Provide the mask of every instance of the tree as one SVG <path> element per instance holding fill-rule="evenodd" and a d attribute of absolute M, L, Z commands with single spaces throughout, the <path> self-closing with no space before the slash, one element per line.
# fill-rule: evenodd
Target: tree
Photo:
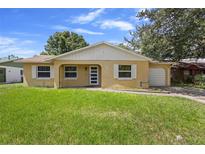
<path fill-rule="evenodd" d="M 134 47 L 140 48 L 143 54 L 157 60 L 164 60 L 166 59 L 174 61 L 179 61 L 185 58 L 194 58 L 205 57 L 205 9 L 153 9 L 149 10 L 145 9 L 147 10 L 138 13 L 137 17 L 141 20 L 148 19 L 149 22 L 140 26 L 137 26 L 136 31 L 132 32 L 131 39 L 124 38 L 127 43 Z"/>
<path fill-rule="evenodd" d="M 130 39 L 129 39 L 125 37 L 124 38 L 125 42 L 127 42 L 126 46 L 130 49 L 135 51 L 138 50 L 139 50 L 140 46 L 139 42 L 140 42 L 139 34 L 140 30 L 141 27 L 136 27 L 136 31 L 132 32 L 131 30 L 129 33 L 131 37 Z"/>
<path fill-rule="evenodd" d="M 18 59 L 19 57 L 13 54 L 9 55 L 8 56 L 9 61 L 10 60 L 14 59 Z"/>
<path fill-rule="evenodd" d="M 57 32 L 52 35 L 52 37 L 51 35 L 47 41 L 47 44 L 45 46 L 45 51 L 42 52 L 41 55 L 56 55 L 63 54 L 63 53 L 78 49 L 89 45 L 88 44 L 84 39 L 83 36 L 77 34 L 73 32 L 65 31 L 63 32 Z"/>
<path fill-rule="evenodd" d="M 119 43 L 118 46 L 125 49 L 130 50 L 134 50 L 128 46 L 127 45 L 123 43 Z"/>

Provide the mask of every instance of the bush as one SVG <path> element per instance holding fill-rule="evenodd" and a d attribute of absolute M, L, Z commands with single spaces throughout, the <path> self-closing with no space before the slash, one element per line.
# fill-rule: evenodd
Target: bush
<path fill-rule="evenodd" d="M 199 74 L 194 77 L 194 82 L 199 85 L 205 85 L 205 75 L 201 74 Z"/>
<path fill-rule="evenodd" d="M 185 81 L 187 83 L 193 83 L 193 78 L 190 74 L 189 77 L 188 75 Z"/>

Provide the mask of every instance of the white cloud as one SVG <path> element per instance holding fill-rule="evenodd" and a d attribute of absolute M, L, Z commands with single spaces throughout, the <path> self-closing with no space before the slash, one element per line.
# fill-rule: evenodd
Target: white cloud
<path fill-rule="evenodd" d="M 3 56 L 7 56 L 12 54 L 22 57 L 27 57 L 32 55 L 33 54 L 37 53 L 37 51 L 29 49 L 28 48 L 28 44 L 31 44 L 35 42 L 31 40 L 21 40 L 16 38 L 6 37 L 0 36 L 0 55 Z"/>
<path fill-rule="evenodd" d="M 69 29 L 71 31 L 78 33 L 86 34 L 95 35 L 102 35 L 105 33 L 92 31 L 86 29 L 80 28 L 70 28 L 66 26 L 62 25 L 55 25 L 51 27 L 53 29 L 62 31 L 60 30 L 68 30 Z"/>
<path fill-rule="evenodd" d="M 41 36 L 41 34 L 34 33 L 36 34 L 33 33 L 21 32 L 20 32 L 10 32 L 9 34 L 15 35 L 28 36 Z"/>
<path fill-rule="evenodd" d="M 97 32 L 84 29 L 80 28 L 77 28 L 72 30 L 75 31 L 77 33 L 81 33 L 93 35 L 101 35 L 105 34 L 101 32 Z"/>
<path fill-rule="evenodd" d="M 21 42 L 24 46 L 24 44 L 32 44 L 36 42 L 32 40 L 24 40 Z"/>
<path fill-rule="evenodd" d="M 0 48 L 2 46 L 6 46 L 11 45 L 15 43 L 16 38 L 2 37 L 0 35 Z"/>
<path fill-rule="evenodd" d="M 63 25 L 55 25 L 51 27 L 51 29 L 58 30 L 67 30 L 69 28 Z"/>
<path fill-rule="evenodd" d="M 134 26 L 130 23 L 125 21 L 117 20 L 105 20 L 100 23 L 100 27 L 103 29 L 107 29 L 118 28 L 121 30 L 125 31 L 129 30 L 133 30 L 134 28 Z"/>
<path fill-rule="evenodd" d="M 3 54 L 9 55 L 13 54 L 19 56 L 23 56 L 21 57 L 27 56 L 33 54 L 37 53 L 36 52 L 36 51 L 28 49 L 24 49 L 19 47 L 7 47 L 6 49 L 2 50 L 0 48 L 0 53 Z"/>
<path fill-rule="evenodd" d="M 98 9 L 94 11 L 90 12 L 87 14 L 81 15 L 77 17 L 74 17 L 72 22 L 74 23 L 78 23 L 83 24 L 90 22 L 94 20 L 98 17 L 103 13 L 105 9 L 101 8 L 102 9 Z"/>

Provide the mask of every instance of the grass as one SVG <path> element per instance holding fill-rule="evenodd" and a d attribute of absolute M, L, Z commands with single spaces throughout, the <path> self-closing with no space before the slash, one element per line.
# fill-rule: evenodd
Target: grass
<path fill-rule="evenodd" d="M 58 90 L 54 89 L 24 87 L 21 85 L 0 85 L 0 144 L 205 144 L 205 105 L 182 98 L 167 97 L 159 96 L 151 96 L 128 94 L 113 93 L 96 91 L 88 91 L 80 89 L 62 89 Z"/>

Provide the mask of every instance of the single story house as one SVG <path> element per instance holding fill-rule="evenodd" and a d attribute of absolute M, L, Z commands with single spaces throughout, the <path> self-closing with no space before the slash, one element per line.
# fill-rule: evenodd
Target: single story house
<path fill-rule="evenodd" d="M 8 59 L 4 60 L 4 59 L 2 60 L 1 58 L 0 63 L 0 83 L 14 83 L 23 82 L 23 65 L 18 63 L 14 63 L 16 62 L 14 61 L 18 59 L 11 59 L 13 60 Z"/>
<path fill-rule="evenodd" d="M 205 76 L 205 59 L 199 58 L 201 59 L 184 59 L 178 63 L 172 66 L 171 71 L 172 77 L 172 81 L 177 82 L 181 81 L 182 82 L 192 82 L 194 81 L 194 77 L 198 74 L 204 74 Z"/>
<path fill-rule="evenodd" d="M 24 83 L 29 86 L 56 87 L 54 88 L 75 87 L 79 87 L 96 86 L 104 88 L 147 88 L 150 86 L 170 86 L 170 73 L 171 63 L 162 63 L 150 60 L 151 59 L 133 51 L 127 50 L 111 44 L 106 42 L 102 42 L 56 56 L 46 55 L 37 56 L 21 60 L 19 62 L 23 63 L 24 75 Z"/>

